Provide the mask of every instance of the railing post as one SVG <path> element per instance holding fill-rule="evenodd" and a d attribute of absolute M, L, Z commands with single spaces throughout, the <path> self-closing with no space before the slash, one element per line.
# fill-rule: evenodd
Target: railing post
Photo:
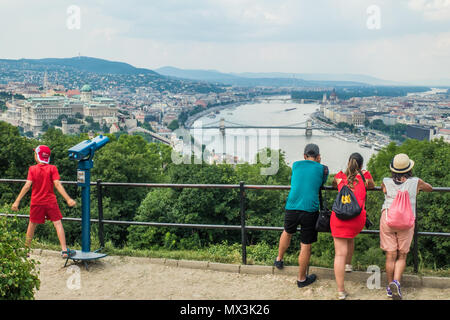
<path fill-rule="evenodd" d="M 97 189 L 98 209 L 98 218 L 99 222 L 98 227 L 98 235 L 101 247 L 104 248 L 105 245 L 104 240 L 104 233 L 103 212 L 103 205 L 102 201 L 103 195 L 101 181 L 99 178 L 97 181 Z"/>
<path fill-rule="evenodd" d="M 418 222 L 417 205 L 416 208 L 416 216 L 414 229 L 413 244 L 413 257 L 414 269 L 414 273 L 418 273 L 418 266 L 419 262 L 418 253 Z"/>
<path fill-rule="evenodd" d="M 246 240 L 245 219 L 245 202 L 244 204 L 245 198 L 245 190 L 244 183 L 242 180 L 240 183 L 240 206 L 241 226 L 241 232 L 242 252 L 242 262 L 245 266 L 247 262 L 246 245 L 246 244 L 247 238 Z"/>

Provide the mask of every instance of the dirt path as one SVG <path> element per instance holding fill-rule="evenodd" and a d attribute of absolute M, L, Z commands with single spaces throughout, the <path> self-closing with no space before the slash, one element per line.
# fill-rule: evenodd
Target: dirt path
<path fill-rule="evenodd" d="M 86 271 L 83 265 L 63 268 L 64 260 L 55 252 L 46 251 L 42 252 L 36 251 L 31 257 L 39 261 L 41 285 L 40 290 L 35 294 L 35 299 L 89 299 L 146 299 L 177 300 L 181 299 L 194 300 L 212 300 L 223 299 L 227 300 L 254 299 L 268 300 L 273 299 L 335 299 L 336 286 L 334 281 L 318 279 L 311 287 L 300 289 L 296 287 L 295 277 L 278 275 L 255 275 L 221 272 L 209 270 L 187 269 L 149 263 L 148 259 L 144 258 L 111 256 L 90 264 L 90 270 Z M 387 299 L 384 289 L 376 290 L 368 290 L 365 284 L 346 282 L 346 290 L 351 294 L 347 299 L 380 300 Z M 403 288 L 404 299 L 450 299 L 450 289 L 412 288 Z"/>

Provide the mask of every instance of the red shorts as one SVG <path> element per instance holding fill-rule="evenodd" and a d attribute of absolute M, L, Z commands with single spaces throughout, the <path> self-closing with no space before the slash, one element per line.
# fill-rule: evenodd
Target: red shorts
<path fill-rule="evenodd" d="M 45 223 L 45 219 L 52 221 L 58 221 L 62 219 L 62 215 L 60 211 L 59 207 L 57 203 L 53 204 L 47 205 L 31 205 L 30 208 L 30 222 L 38 224 L 42 224 Z"/>

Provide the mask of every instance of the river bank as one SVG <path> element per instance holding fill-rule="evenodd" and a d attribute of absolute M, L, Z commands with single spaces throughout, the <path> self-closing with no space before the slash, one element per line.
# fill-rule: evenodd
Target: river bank
<path fill-rule="evenodd" d="M 253 100 L 249 100 L 247 101 L 233 102 L 233 103 L 221 105 L 205 109 L 205 110 L 195 114 L 191 116 L 187 119 L 185 123 L 185 127 L 192 127 L 193 123 L 200 118 L 205 116 L 211 113 L 215 113 L 216 111 L 220 111 L 226 109 L 238 107 L 238 106 L 246 104 L 251 104 Z"/>
<path fill-rule="evenodd" d="M 232 162 L 242 162 L 255 163 L 256 153 L 262 149 L 267 148 L 274 150 L 281 149 L 285 154 L 286 163 L 291 166 L 294 162 L 303 159 L 302 150 L 307 143 L 314 143 L 320 146 L 322 157 L 328 164 L 331 172 L 337 172 L 345 168 L 350 154 L 354 152 L 360 153 L 364 158 L 366 164 L 369 159 L 386 144 L 379 134 L 369 132 L 365 134 L 352 134 L 341 129 L 337 131 L 321 130 L 313 130 L 313 136 L 306 136 L 304 129 L 290 129 L 289 126 L 294 127 L 304 124 L 310 119 L 331 129 L 336 129 L 336 125 L 319 122 L 318 114 L 320 105 L 316 104 L 304 104 L 293 101 L 288 102 L 276 99 L 257 101 L 252 100 L 212 107 L 190 117 L 186 123 L 186 127 L 192 127 L 195 121 L 200 121 L 203 126 L 215 126 L 216 128 L 204 129 L 192 134 L 194 139 L 202 142 L 211 155 L 211 162 L 221 162 L 223 158 Z M 222 117 L 225 121 L 225 141 L 217 124 Z M 237 126 L 242 125 L 240 129 L 233 128 L 233 124 Z M 266 129 L 272 127 L 286 127 L 284 128 Z M 335 149 L 338 144 L 339 149 Z"/>

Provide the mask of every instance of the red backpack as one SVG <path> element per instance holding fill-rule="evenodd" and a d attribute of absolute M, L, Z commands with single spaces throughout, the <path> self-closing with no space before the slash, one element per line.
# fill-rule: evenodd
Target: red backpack
<path fill-rule="evenodd" d="M 414 226 L 415 218 L 410 201 L 409 192 L 405 190 L 406 191 L 399 190 L 396 196 L 389 209 L 386 209 L 386 221 L 388 226 L 395 229 L 408 229 Z"/>

